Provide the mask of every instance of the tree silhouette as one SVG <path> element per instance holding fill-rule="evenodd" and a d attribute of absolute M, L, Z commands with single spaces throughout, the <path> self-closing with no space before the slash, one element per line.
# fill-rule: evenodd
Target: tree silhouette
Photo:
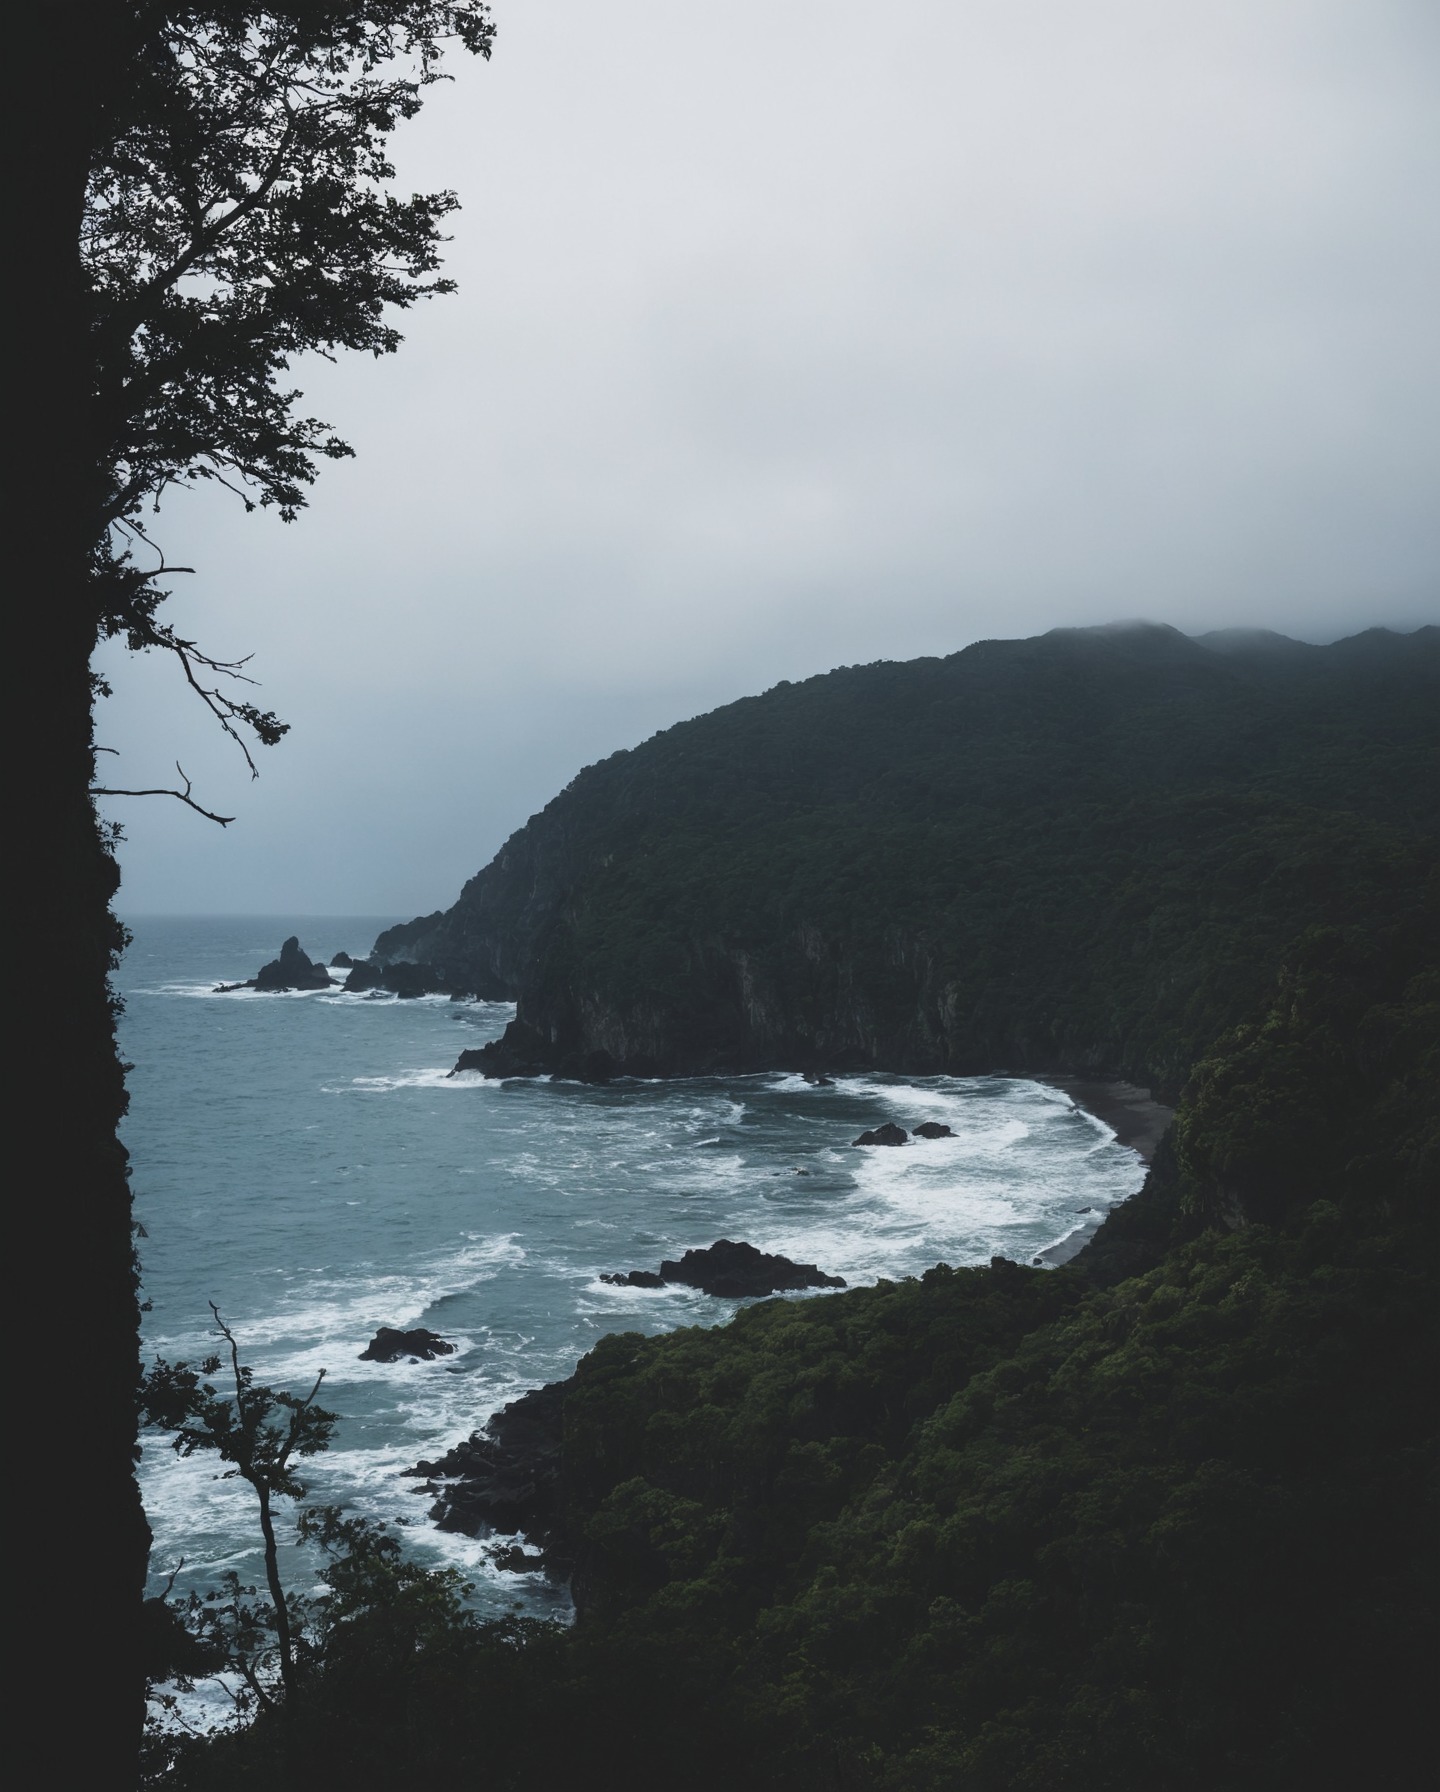
<path fill-rule="evenodd" d="M 272 1602 L 282 1684 L 287 1694 L 295 1692 L 297 1674 L 296 1649 L 288 1598 L 280 1576 L 274 1502 L 278 1496 L 300 1501 L 306 1493 L 293 1461 L 326 1449 L 338 1416 L 315 1403 L 325 1373 L 322 1369 L 309 1393 L 303 1397 L 255 1383 L 251 1367 L 241 1364 L 237 1340 L 212 1301 L 211 1310 L 225 1343 L 233 1392 L 220 1392 L 209 1378 L 222 1370 L 221 1356 L 208 1357 L 196 1368 L 159 1359 L 145 1379 L 141 1412 L 148 1422 L 174 1432 L 173 1447 L 181 1457 L 212 1450 L 228 1465 L 221 1478 L 242 1478 L 256 1494 L 267 1584 Z"/>
<path fill-rule="evenodd" d="M 118 882 L 111 830 L 96 819 L 91 654 L 108 636 L 174 653 L 183 677 L 242 750 L 280 738 L 285 725 L 246 696 L 244 662 L 223 662 L 162 620 L 164 554 L 149 536 L 155 501 L 171 487 L 218 478 L 250 504 L 296 513 L 321 461 L 349 451 L 322 422 L 299 414 L 289 364 L 301 353 L 390 352 L 398 343 L 387 312 L 445 288 L 435 273 L 450 194 L 399 198 L 388 192 L 387 136 L 417 110 L 449 44 L 486 56 L 492 28 L 481 0 L 56 0 L 20 9 L 12 28 L 11 416 L 8 661 L 17 674 L 18 772 L 8 831 L 24 945 L 10 975 L 11 1026 L 21 1047 L 13 1088 L 19 1132 L 38 1180 L 12 1218 L 12 1259 L 28 1268 L 14 1299 L 23 1334 L 47 1339 L 55 1384 L 85 1389 L 86 1473 L 61 1475 L 40 1516 L 41 1544 L 21 1561 L 16 1603 L 28 1616 L 35 1710 L 44 1707 L 81 1608 L 91 1661 L 85 1725 L 55 1726 L 45 1740 L 45 1780 L 123 1787 L 134 1782 L 143 1705 L 141 1611 L 148 1538 L 135 1481 L 138 1312 L 126 1157 L 116 1132 L 126 1104 L 108 975 L 125 935 L 108 907 Z M 56 1288 L 83 1322 L 56 1326 Z"/>

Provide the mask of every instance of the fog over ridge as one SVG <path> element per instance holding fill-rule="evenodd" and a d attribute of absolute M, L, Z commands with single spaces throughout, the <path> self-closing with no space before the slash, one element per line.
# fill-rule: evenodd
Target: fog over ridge
<path fill-rule="evenodd" d="M 879 15 L 850 3 L 743 0 L 721 12 L 640 1 L 500 0 L 494 62 L 463 68 L 397 145 L 402 182 L 461 192 L 448 266 L 461 292 L 410 314 L 398 357 L 297 369 L 310 406 L 356 444 L 358 460 L 325 468 L 310 512 L 291 530 L 205 493 L 171 503 L 158 531 L 171 559 L 199 570 L 177 583 L 176 622 L 219 654 L 252 652 L 264 699 L 295 725 L 253 785 L 180 694 L 170 666 L 105 659 L 118 692 L 99 727 L 132 785 L 163 782 L 178 754 L 206 802 L 239 817 L 223 834 L 171 802 L 112 804 L 128 833 L 122 906 L 147 910 L 419 912 L 442 902 L 582 765 L 720 703 L 841 664 L 954 652 L 969 642 L 1141 614 L 1191 633 L 1247 625 L 1320 642 L 1380 624 L 1408 630 L 1437 617 L 1437 355 L 1437 17 L 1429 6 L 1117 0 L 899 1 Z"/>

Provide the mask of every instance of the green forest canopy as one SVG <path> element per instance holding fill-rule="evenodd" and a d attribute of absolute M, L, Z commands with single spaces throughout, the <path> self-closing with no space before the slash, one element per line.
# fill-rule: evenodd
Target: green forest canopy
<path fill-rule="evenodd" d="M 576 1628 L 452 1626 L 438 1643 L 399 1654 L 359 1622 L 290 1711 L 183 1764 L 183 1784 L 378 1786 L 404 1775 L 522 1790 L 548 1784 L 1007 1792 L 1410 1787 L 1430 1749 L 1426 1694 L 1434 1664 L 1436 1197 L 1440 1189 L 1440 956 L 1433 814 L 1436 791 L 1421 775 L 1434 630 L 1418 638 L 1347 644 L 1361 667 L 1413 650 L 1415 681 L 1347 672 L 1349 705 L 1298 699 L 1288 723 L 1261 714 L 1214 847 L 1252 854 L 1246 823 L 1283 833 L 1283 875 L 1257 910 L 1244 881 L 1214 884 L 1194 962 L 1214 961 L 1229 1002 L 1255 977 L 1263 984 L 1232 1025 L 1155 980 L 1156 1037 L 1175 1037 L 1186 1088 L 1142 1193 L 1112 1215 L 1082 1257 L 1054 1272 L 999 1261 L 799 1302 L 761 1302 L 722 1328 L 606 1338 L 564 1388 L 560 1531 L 575 1562 Z M 1073 912 L 1125 834 L 1094 835 L 1089 856 L 1054 814 L 1064 850 L 1013 858 L 1012 902 L 1042 861 L 1060 907 Z M 1171 743 L 1133 773 L 1154 813 L 1192 774 L 1199 731 L 1182 713 Z M 1012 731 L 1043 759 L 1049 719 L 1035 710 Z M 633 805 L 640 818 L 696 799 L 654 787 Z M 598 770 L 637 792 L 645 749 Z M 1094 1028 L 1112 1024 L 1103 982 L 1071 984 L 1077 1029 L 1087 988 L 1102 992 Z M 1111 778 L 1122 757 L 1099 744 L 1081 779 Z M 1262 972 L 1248 931 L 1257 912 L 1271 917 Z M 1147 887 L 1162 904 L 1187 900 L 1180 879 Z"/>

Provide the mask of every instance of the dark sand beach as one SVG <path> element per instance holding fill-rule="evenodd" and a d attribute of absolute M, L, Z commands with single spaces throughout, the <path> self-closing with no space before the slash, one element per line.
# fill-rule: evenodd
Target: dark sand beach
<path fill-rule="evenodd" d="M 1113 1129 L 1119 1142 L 1135 1150 L 1147 1164 L 1152 1161 L 1156 1147 L 1174 1116 L 1174 1109 L 1153 1099 L 1148 1089 L 1123 1081 L 1103 1081 L 1054 1076 L 1040 1079 L 1067 1094 L 1076 1104 L 1097 1116 Z M 1038 1255 L 1034 1262 L 1055 1267 L 1071 1260 L 1085 1248 L 1103 1220 L 1104 1214 L 1082 1216 L 1083 1222 L 1073 1234 Z"/>
<path fill-rule="evenodd" d="M 1049 1075 L 1041 1080 L 1069 1095 L 1076 1104 L 1094 1114 L 1114 1130 L 1119 1142 L 1134 1149 L 1147 1163 L 1151 1161 L 1160 1139 L 1174 1117 L 1174 1110 L 1153 1099 L 1150 1090 L 1124 1081 L 1097 1081 Z"/>

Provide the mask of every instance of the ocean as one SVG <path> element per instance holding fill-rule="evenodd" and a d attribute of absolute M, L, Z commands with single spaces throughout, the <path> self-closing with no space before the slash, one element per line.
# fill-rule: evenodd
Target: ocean
<path fill-rule="evenodd" d="M 215 985 L 251 977 L 293 932 L 313 958 L 365 954 L 380 929 L 403 917 L 126 917 L 134 936 L 117 975 L 132 1104 L 122 1133 L 132 1156 L 148 1355 L 194 1362 L 214 1350 L 213 1301 L 261 1382 L 303 1392 L 324 1368 L 322 1403 L 342 1415 L 330 1450 L 303 1465 L 310 1498 L 397 1524 L 416 1558 L 463 1569 L 482 1611 L 564 1616 L 568 1596 L 539 1576 L 499 1571 L 481 1541 L 438 1532 L 401 1470 L 446 1449 L 523 1391 L 566 1375 L 603 1334 L 724 1323 L 740 1304 L 679 1287 L 645 1291 L 602 1284 L 601 1273 L 643 1268 L 728 1236 L 863 1284 L 1006 1256 L 1024 1262 L 1085 1230 L 1141 1186 L 1145 1166 L 1104 1124 L 1052 1087 L 1022 1079 L 848 1075 L 823 1088 L 786 1073 L 590 1086 L 449 1076 L 458 1052 L 497 1036 L 513 1011 L 507 1004 L 333 994 L 215 993 Z M 181 1460 L 158 1433 L 145 1437 L 141 1469 L 155 1583 L 205 1589 L 225 1569 L 260 1573 L 253 1496 L 204 1455 Z M 357 1360 L 379 1325 L 430 1327 L 458 1347 L 452 1357 L 386 1366 Z M 957 1137 L 889 1149 L 853 1149 L 858 1132 L 890 1120 L 908 1128 L 925 1119 L 949 1124 Z M 292 1555 L 285 1570 L 297 1585 L 313 1579 L 312 1567 Z"/>

